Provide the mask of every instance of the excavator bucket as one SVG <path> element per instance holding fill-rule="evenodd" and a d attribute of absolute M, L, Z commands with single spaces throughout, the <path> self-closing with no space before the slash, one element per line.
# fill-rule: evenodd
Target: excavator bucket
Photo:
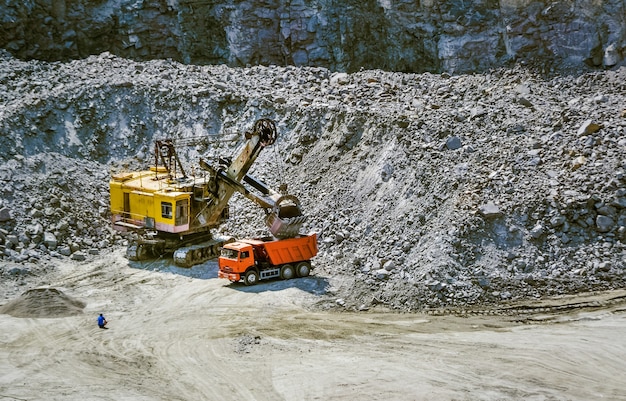
<path fill-rule="evenodd" d="M 280 239 L 287 238 L 291 238 L 297 236 L 303 223 L 306 221 L 306 217 L 302 213 L 299 200 L 294 195 L 285 195 L 278 199 L 266 219 L 266 223 L 273 236 Z"/>

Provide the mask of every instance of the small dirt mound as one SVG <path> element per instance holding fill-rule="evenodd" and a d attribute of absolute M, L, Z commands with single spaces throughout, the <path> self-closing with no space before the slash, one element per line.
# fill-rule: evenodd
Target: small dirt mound
<path fill-rule="evenodd" d="M 0 313 L 23 318 L 54 318 L 63 317 L 81 314 L 86 304 L 79 300 L 72 298 L 56 288 L 37 288 L 26 291 L 18 298 L 0 307 Z"/>

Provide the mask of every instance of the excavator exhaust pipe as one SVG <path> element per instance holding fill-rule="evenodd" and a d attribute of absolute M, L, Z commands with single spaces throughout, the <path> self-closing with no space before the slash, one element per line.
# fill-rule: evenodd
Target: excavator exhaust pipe
<path fill-rule="evenodd" d="M 297 236 L 303 223 L 306 221 L 306 216 L 303 215 L 300 206 L 300 201 L 294 195 L 283 195 L 275 202 L 274 206 L 266 218 L 266 223 L 273 236 L 280 239 L 287 238 L 291 238 Z"/>

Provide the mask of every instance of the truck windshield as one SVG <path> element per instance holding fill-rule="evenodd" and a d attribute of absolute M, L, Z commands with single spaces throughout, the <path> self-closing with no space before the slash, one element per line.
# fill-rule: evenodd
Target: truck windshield
<path fill-rule="evenodd" d="M 222 248 L 221 252 L 221 256 L 225 258 L 232 259 L 237 259 L 239 254 L 237 250 L 228 249 L 226 248 Z"/>

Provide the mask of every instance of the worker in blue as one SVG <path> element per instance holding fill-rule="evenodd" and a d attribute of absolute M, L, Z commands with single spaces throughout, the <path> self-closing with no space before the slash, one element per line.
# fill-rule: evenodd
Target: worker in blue
<path fill-rule="evenodd" d="M 98 316 L 97 320 L 99 328 L 104 329 L 106 329 L 106 327 L 105 327 L 108 322 L 107 321 L 103 315 L 102 313 Z"/>

